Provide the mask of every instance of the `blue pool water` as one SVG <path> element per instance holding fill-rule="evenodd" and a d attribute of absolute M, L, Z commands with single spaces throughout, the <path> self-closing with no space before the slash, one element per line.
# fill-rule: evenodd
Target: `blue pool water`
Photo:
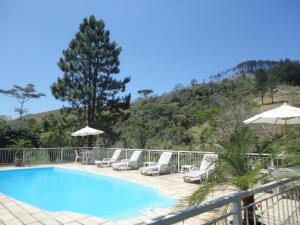
<path fill-rule="evenodd" d="M 122 219 L 134 216 L 140 215 L 141 211 L 153 208 L 162 208 L 172 206 L 176 201 L 162 195 L 155 189 L 146 186 L 107 176 L 67 169 L 51 167 L 47 168 L 40 168 L 13 170 L 0 171 L 0 192 L 16 199 L 40 208 L 50 211 L 68 211 L 77 212 L 112 220 Z"/>

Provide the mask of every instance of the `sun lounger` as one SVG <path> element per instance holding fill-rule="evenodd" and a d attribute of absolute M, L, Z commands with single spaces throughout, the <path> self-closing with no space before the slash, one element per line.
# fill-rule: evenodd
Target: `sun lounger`
<path fill-rule="evenodd" d="M 157 163 L 155 162 L 147 162 L 148 166 L 145 166 L 141 168 L 140 169 L 141 174 L 146 175 L 159 175 L 165 173 L 170 173 L 171 171 L 170 167 L 169 166 L 169 162 L 171 158 L 172 154 L 172 152 L 163 152 L 160 157 Z"/>
<path fill-rule="evenodd" d="M 116 163 L 120 155 L 121 151 L 122 150 L 119 149 L 115 150 L 112 157 L 110 158 L 105 158 L 102 160 L 101 161 L 97 160 L 96 159 L 95 164 L 99 167 L 103 167 L 107 166 L 106 167 L 110 166 L 114 163 Z"/>
<path fill-rule="evenodd" d="M 196 167 L 194 168 L 189 172 L 185 174 L 184 174 L 183 178 L 185 182 L 193 182 L 207 180 L 209 176 L 214 170 L 215 169 L 218 158 L 218 155 L 216 154 L 205 154 L 203 157 L 200 168 Z"/>
<path fill-rule="evenodd" d="M 120 161 L 122 162 L 114 163 L 112 164 L 112 168 L 115 170 L 120 170 L 137 169 L 138 167 L 138 161 L 140 156 L 142 152 L 143 151 L 134 151 L 131 156 L 130 159 L 124 159 Z"/>

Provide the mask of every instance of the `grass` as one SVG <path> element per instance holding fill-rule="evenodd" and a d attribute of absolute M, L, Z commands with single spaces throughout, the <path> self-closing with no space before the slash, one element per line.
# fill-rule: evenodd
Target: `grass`
<path fill-rule="evenodd" d="M 279 85 L 277 89 L 277 91 L 274 95 L 274 104 L 272 104 L 271 99 L 271 98 L 267 92 L 266 95 L 264 99 L 264 103 L 262 106 L 260 96 L 255 97 L 253 100 L 257 105 L 258 107 L 257 112 L 264 112 L 264 111 L 272 109 L 279 106 L 285 102 L 293 106 L 300 107 L 300 97 L 299 99 L 300 93 L 300 87 L 298 86 Z"/>

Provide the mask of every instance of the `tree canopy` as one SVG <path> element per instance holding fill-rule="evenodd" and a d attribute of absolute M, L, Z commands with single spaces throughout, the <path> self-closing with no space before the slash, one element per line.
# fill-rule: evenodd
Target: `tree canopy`
<path fill-rule="evenodd" d="M 19 117 L 21 120 L 23 116 L 28 110 L 24 108 L 24 103 L 30 100 L 31 99 L 37 99 L 46 95 L 43 93 L 38 93 L 36 92 L 34 84 L 29 83 L 24 87 L 17 85 L 13 85 L 15 86 L 11 89 L 7 90 L 0 89 L 0 93 L 8 95 L 17 99 L 17 100 L 20 104 L 20 107 L 16 107 L 15 110 L 19 115 Z"/>
<path fill-rule="evenodd" d="M 152 95 L 153 91 L 152 89 L 140 89 L 142 90 L 138 90 L 137 93 L 141 95 L 145 98 L 147 98 L 151 93 Z"/>

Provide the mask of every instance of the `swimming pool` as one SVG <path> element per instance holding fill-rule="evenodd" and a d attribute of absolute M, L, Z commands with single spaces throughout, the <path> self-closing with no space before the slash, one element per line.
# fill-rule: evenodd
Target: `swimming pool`
<path fill-rule="evenodd" d="M 175 204 L 176 200 L 167 197 L 162 195 L 155 189 L 150 187 L 116 178 L 85 172 L 74 170 L 51 167 L 41 168 L 20 169 L 0 171 L 0 192 L 16 199 L 32 205 L 52 212 L 63 211 L 67 211 L 76 212 L 99 217 L 111 220 L 118 220 L 140 215 L 143 211 L 152 208 L 162 208 L 169 207 Z"/>

